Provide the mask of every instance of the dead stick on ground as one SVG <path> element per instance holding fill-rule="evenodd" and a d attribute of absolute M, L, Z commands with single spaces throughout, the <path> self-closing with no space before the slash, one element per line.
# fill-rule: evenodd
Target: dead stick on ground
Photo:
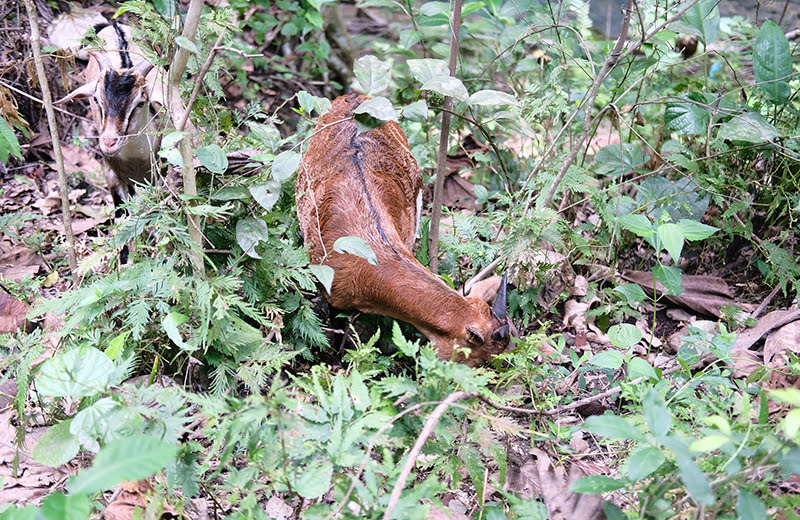
<path fill-rule="evenodd" d="M 447 96 L 444 102 L 444 110 L 442 114 L 442 126 L 441 130 L 434 188 L 433 203 L 430 227 L 428 252 L 430 260 L 430 269 L 434 274 L 438 274 L 438 244 L 444 181 L 446 174 L 445 170 L 451 118 L 452 98 Z M 455 76 L 457 61 L 461 20 L 462 0 L 455 0 L 451 28 L 450 56 L 449 61 L 449 72 L 451 77 Z"/>
<path fill-rule="evenodd" d="M 66 175 L 52 100 L 47 77 L 45 73 L 41 57 L 41 51 L 40 34 L 38 22 L 38 14 L 32 0 L 25 0 L 25 6 L 28 16 L 31 29 L 31 42 L 38 81 L 41 89 L 43 101 L 47 117 L 50 136 L 57 168 L 62 205 L 62 217 L 68 244 L 68 259 L 73 280 L 73 284 L 77 286 L 77 262 L 75 246 L 75 239 L 72 227 L 69 196 L 69 189 Z"/>
<path fill-rule="evenodd" d="M 393 510 L 397 504 L 406 482 L 414 466 L 423 446 L 432 432 L 441 416 L 455 401 L 466 398 L 475 398 L 476 394 L 462 391 L 458 391 L 451 394 L 438 405 L 427 419 L 419 436 L 415 444 L 409 454 L 392 491 L 387 507 L 383 516 L 383 520 L 387 520 L 391 517 Z"/>

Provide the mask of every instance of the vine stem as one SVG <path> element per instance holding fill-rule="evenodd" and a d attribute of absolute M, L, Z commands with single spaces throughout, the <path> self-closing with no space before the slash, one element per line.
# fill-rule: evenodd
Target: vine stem
<path fill-rule="evenodd" d="M 62 206 L 62 218 L 68 245 L 68 259 L 74 287 L 80 284 L 75 277 L 77 273 L 77 261 L 74 232 L 73 233 L 69 196 L 69 190 L 60 143 L 51 94 L 41 57 L 40 30 L 38 20 L 38 14 L 32 0 L 25 0 L 24 2 L 29 20 L 31 33 L 31 43 L 38 82 L 41 90 L 43 103 L 45 108 L 56 167 L 58 174 L 59 184 Z"/>
<path fill-rule="evenodd" d="M 446 174 L 445 170 L 450 127 L 452 105 L 453 101 L 451 97 L 447 96 L 444 102 L 444 110 L 442 114 L 442 123 L 434 188 L 433 203 L 430 227 L 428 253 L 430 260 L 430 269 L 434 274 L 438 274 L 438 247 L 443 189 Z M 455 77 L 458 53 L 462 5 L 462 0 L 455 0 L 452 19 L 450 27 L 451 31 L 449 66 L 450 77 Z"/>

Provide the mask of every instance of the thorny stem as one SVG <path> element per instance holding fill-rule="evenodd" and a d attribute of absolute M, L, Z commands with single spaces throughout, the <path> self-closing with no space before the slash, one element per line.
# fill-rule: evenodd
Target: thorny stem
<path fill-rule="evenodd" d="M 441 211 L 447 152 L 450 129 L 452 98 L 448 96 L 445 100 L 441 131 L 434 189 L 432 213 L 431 217 L 429 239 L 429 247 L 430 269 L 434 274 L 438 274 L 438 246 Z M 450 76 L 455 77 L 458 53 L 462 5 L 462 0 L 455 0 L 451 25 L 451 33 L 449 67 Z"/>
<path fill-rule="evenodd" d="M 68 259 L 71 273 L 73 277 L 73 283 L 76 287 L 80 281 L 75 277 L 77 273 L 77 259 L 75 245 L 75 239 L 72 227 L 69 196 L 69 188 L 66 175 L 52 100 L 48 82 L 41 57 L 40 33 L 37 12 L 32 0 L 25 0 L 24 4 L 28 15 L 31 31 L 31 42 L 36 70 L 46 113 L 55 162 L 59 180 L 59 187 L 62 205 L 62 217 L 68 245 Z"/>

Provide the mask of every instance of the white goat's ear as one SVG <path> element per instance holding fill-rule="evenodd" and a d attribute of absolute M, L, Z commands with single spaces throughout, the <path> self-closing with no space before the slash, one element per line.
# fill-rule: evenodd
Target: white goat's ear
<path fill-rule="evenodd" d="M 54 104 L 62 104 L 75 99 L 90 97 L 93 95 L 96 90 L 97 86 L 97 82 L 93 81 L 82 86 L 78 88 L 66 96 L 54 102 Z"/>

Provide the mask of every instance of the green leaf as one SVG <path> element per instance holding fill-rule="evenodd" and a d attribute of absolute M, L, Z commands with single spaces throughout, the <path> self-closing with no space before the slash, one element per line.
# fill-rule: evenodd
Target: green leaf
<path fill-rule="evenodd" d="M 672 416 L 663 399 L 659 393 L 654 388 L 650 388 L 645 395 L 642 401 L 642 408 L 646 423 L 650 429 L 651 433 L 659 439 L 665 437 L 670 431 L 672 424 Z"/>
<path fill-rule="evenodd" d="M 274 206 L 279 200 L 281 193 L 281 183 L 276 180 L 269 180 L 262 184 L 253 185 L 248 188 L 251 195 L 261 207 L 267 211 L 271 211 Z"/>
<path fill-rule="evenodd" d="M 412 74 L 418 82 L 423 83 L 435 77 L 445 76 L 449 76 L 449 68 L 447 62 L 437 59 L 411 59 L 406 62 Z"/>
<path fill-rule="evenodd" d="M 0 117 L 0 162 L 6 163 L 10 155 L 13 155 L 21 159 L 21 149 L 16 135 L 13 130 L 3 117 Z"/>
<path fill-rule="evenodd" d="M 672 223 L 665 223 L 659 225 L 657 229 L 658 236 L 662 244 L 670 255 L 674 263 L 677 264 L 679 260 L 683 245 L 684 239 L 683 231 L 679 225 Z"/>
<path fill-rule="evenodd" d="M 692 442 L 688 447 L 692 451 L 705 453 L 717 450 L 732 440 L 726 436 L 713 434 L 702 438 Z"/>
<path fill-rule="evenodd" d="M 657 470 L 663 463 L 666 459 L 660 449 L 648 445 L 647 447 L 639 447 L 633 451 L 627 461 L 627 474 L 629 479 L 634 482 L 647 477 Z"/>
<path fill-rule="evenodd" d="M 330 460 L 324 459 L 313 460 L 306 468 L 302 468 L 300 474 L 295 476 L 292 488 L 303 497 L 309 499 L 315 499 L 320 497 L 327 492 L 330 487 L 333 473 L 333 467 Z"/>
<path fill-rule="evenodd" d="M 122 351 L 125 341 L 130 334 L 132 330 L 126 330 L 121 333 L 115 337 L 110 341 L 108 346 L 105 350 L 104 353 L 112 360 L 116 359 Z"/>
<path fill-rule="evenodd" d="M 201 164 L 208 169 L 211 173 L 222 174 L 227 170 L 228 164 L 228 160 L 224 151 L 217 144 L 212 144 L 197 149 L 197 156 Z"/>
<path fill-rule="evenodd" d="M 87 520 L 92 511 L 92 507 L 89 498 L 85 495 L 69 495 L 59 492 L 55 492 L 50 494 L 43 500 L 37 520 Z"/>
<path fill-rule="evenodd" d="M 43 362 L 36 380 L 36 387 L 39 395 L 51 397 L 63 397 L 70 396 L 76 399 L 98 393 L 106 389 L 109 376 L 113 371 L 113 362 L 102 352 L 95 348 L 83 346 L 58 355 Z"/>
<path fill-rule="evenodd" d="M 248 217 L 239 220 L 236 225 L 236 236 L 237 242 L 246 254 L 252 258 L 261 259 L 261 256 L 255 250 L 255 246 L 261 241 L 267 242 L 268 236 L 268 228 L 266 222 L 259 218 Z"/>
<path fill-rule="evenodd" d="M 3 504 L 9 508 L 4 510 L 0 506 L 0 511 L 4 511 L 0 515 L 0 520 L 36 520 L 42 518 L 39 509 L 35 506 L 29 506 L 16 508 L 9 504 Z M 46 520 L 57 520 L 56 518 Z"/>
<path fill-rule="evenodd" d="M 253 121 L 249 121 L 247 125 L 250 130 L 249 137 L 257 141 L 267 150 L 272 151 L 278 147 L 281 141 L 280 131 L 273 124 L 266 124 Z M 298 102 L 300 103 L 301 107 L 304 106 L 300 99 L 301 91 L 298 95 Z"/>
<path fill-rule="evenodd" d="M 373 96 L 389 87 L 391 79 L 390 64 L 382 61 L 372 55 L 366 55 L 356 60 L 354 64 L 354 74 L 361 87 L 368 96 Z"/>
<path fill-rule="evenodd" d="M 68 481 L 67 487 L 72 494 L 82 494 L 93 495 L 101 491 L 109 489 L 124 481 L 134 481 L 148 478 L 173 461 L 178 451 L 176 447 L 152 436 L 142 435 L 135 435 L 114 440 L 100 450 L 97 455 L 91 468 L 82 471 Z"/>
<path fill-rule="evenodd" d="M 692 459 L 686 446 L 680 439 L 672 436 L 662 439 L 662 443 L 674 453 L 678 466 L 678 472 L 680 478 L 687 490 L 694 500 L 703 505 L 710 505 L 714 503 L 715 499 L 714 493 L 709 481 L 704 474 Z"/>
<path fill-rule="evenodd" d="M 609 339 L 613 345 L 621 349 L 626 349 L 638 343 L 642 338 L 642 333 L 637 327 L 631 324 L 619 324 L 611 327 L 608 332 Z"/>
<path fill-rule="evenodd" d="M 617 177 L 632 171 L 643 166 L 648 161 L 649 157 L 641 151 L 640 147 L 629 143 L 623 143 L 609 145 L 602 148 L 595 154 L 594 161 L 598 173 L 610 177 Z"/>
<path fill-rule="evenodd" d="M 577 480 L 570 486 L 569 491 L 575 493 L 579 493 L 598 494 L 623 488 L 629 483 L 624 480 L 618 480 L 602 475 L 592 475 L 582 477 Z"/>
<path fill-rule="evenodd" d="M 348 236 L 344 237 L 341 237 L 335 241 L 333 247 L 334 251 L 342 254 L 349 253 L 364 259 L 373 265 L 378 266 L 377 258 L 370 245 L 363 238 L 352 236 Z"/>
<path fill-rule="evenodd" d="M 281 183 L 290 178 L 297 170 L 301 162 L 302 157 L 299 153 L 289 150 L 281 153 L 274 159 L 272 166 L 272 178 Z"/>
<path fill-rule="evenodd" d="M 710 120 L 710 112 L 706 105 L 706 101 L 703 95 L 698 93 L 693 93 L 686 96 L 681 96 L 687 101 L 668 103 L 666 106 L 664 119 L 667 127 L 681 134 L 705 134 Z"/>
<path fill-rule="evenodd" d="M 414 358 L 419 350 L 419 346 L 415 342 L 413 343 L 407 340 L 403 335 L 399 325 L 395 320 L 392 329 L 392 342 L 398 349 L 401 352 L 406 356 L 410 358 Z"/>
<path fill-rule="evenodd" d="M 697 29 L 705 45 L 712 43 L 716 38 L 719 31 L 720 23 L 720 15 L 717 6 L 718 0 L 701 0 L 688 9 L 683 18 L 684 21 Z"/>
<path fill-rule="evenodd" d="M 357 370 L 354 369 L 350 377 L 350 394 L 353 401 L 353 405 L 358 411 L 363 412 L 370 406 L 370 400 L 369 391 L 364 383 L 363 378 Z"/>
<path fill-rule="evenodd" d="M 197 45 L 192 41 L 182 36 L 175 37 L 175 42 L 181 47 L 194 54 L 198 54 L 199 51 Z"/>
<path fill-rule="evenodd" d="M 782 29 L 772 21 L 766 20 L 762 25 L 753 48 L 753 70 L 756 81 L 761 90 L 767 94 L 772 102 L 776 104 L 785 104 L 791 96 L 791 89 L 788 82 L 792 73 L 792 59 L 788 41 Z"/>
<path fill-rule="evenodd" d="M 584 423 L 583 427 L 587 430 L 593 433 L 607 438 L 611 440 L 644 440 L 644 435 L 624 418 L 613 415 L 598 415 L 589 417 Z"/>
<path fill-rule="evenodd" d="M 658 264 L 653 267 L 652 270 L 656 279 L 668 290 L 669 294 L 676 295 L 682 294 L 683 290 L 681 286 L 682 280 L 682 273 L 680 269 L 674 267 Z"/>
<path fill-rule="evenodd" d="M 658 379 L 658 376 L 651 364 L 647 361 L 639 357 L 633 357 L 628 364 L 628 369 L 627 374 L 629 379 L 637 378 L 642 376 L 654 379 Z"/>
<path fill-rule="evenodd" d="M 628 230 L 641 237 L 647 238 L 653 235 L 655 231 L 653 226 L 649 219 L 645 215 L 637 214 L 628 214 L 617 217 L 617 221 L 623 228 Z"/>
<path fill-rule="evenodd" d="M 685 239 L 689 241 L 696 241 L 706 239 L 715 233 L 719 228 L 703 224 L 693 220 L 681 219 L 678 223 L 683 233 Z"/>
<path fill-rule="evenodd" d="M 750 492 L 743 489 L 740 489 L 738 494 L 736 507 L 737 515 L 737 520 L 760 520 L 769 518 L 764 504 L 757 496 Z"/>
<path fill-rule="evenodd" d="M 319 281 L 323 286 L 328 294 L 330 294 L 332 284 L 334 277 L 334 270 L 330 266 L 324 265 L 309 264 L 309 269 L 312 273 Z"/>
<path fill-rule="evenodd" d="M 791 410 L 790 410 L 784 418 L 783 423 L 783 429 L 787 439 L 797 440 L 800 429 L 800 408 L 796 408 Z"/>
<path fill-rule="evenodd" d="M 420 122 L 426 120 L 428 115 L 428 107 L 426 101 L 423 99 L 410 104 L 404 107 L 401 112 L 402 116 L 408 120 Z"/>
<path fill-rule="evenodd" d="M 431 78 L 424 82 L 419 89 L 424 90 L 431 90 L 445 96 L 451 97 L 460 101 L 466 101 L 470 98 L 467 89 L 459 79 L 448 75 L 443 75 Z"/>
<path fill-rule="evenodd" d="M 384 97 L 377 97 L 363 102 L 354 110 L 354 115 L 362 114 L 366 114 L 376 119 L 382 123 L 389 121 L 397 121 L 398 119 L 397 114 L 389 100 Z"/>
<path fill-rule="evenodd" d="M 70 433 L 71 418 L 51 426 L 44 434 L 34 448 L 32 454 L 34 459 L 41 464 L 52 467 L 57 467 L 66 463 L 78 454 L 80 444 L 76 436 Z"/>
<path fill-rule="evenodd" d="M 305 91 L 298 91 L 297 96 L 298 102 L 301 108 L 303 108 L 308 114 L 315 110 L 319 115 L 323 115 L 329 111 L 331 107 L 331 102 L 329 99 L 315 96 Z"/>
<path fill-rule="evenodd" d="M 622 366 L 623 362 L 622 354 L 618 351 L 614 350 L 607 350 L 594 355 L 588 362 L 589 364 L 600 367 L 614 370 L 619 368 Z"/>
<path fill-rule="evenodd" d="M 501 91 L 493 90 L 483 90 L 476 92 L 469 97 L 469 105 L 474 106 L 491 106 L 506 105 L 519 106 L 519 101 L 512 95 Z"/>
<path fill-rule="evenodd" d="M 185 343 L 179 329 L 180 325 L 188 321 L 188 316 L 178 312 L 170 312 L 162 319 L 162 325 L 168 337 L 172 340 L 175 345 L 184 350 L 191 350 L 191 347 Z"/>
<path fill-rule="evenodd" d="M 718 140 L 727 140 L 758 144 L 772 141 L 781 135 L 773 125 L 766 121 L 766 120 L 759 112 L 748 112 L 743 114 L 735 116 L 720 126 L 717 135 Z"/>
<path fill-rule="evenodd" d="M 636 302 L 641 303 L 647 299 L 647 295 L 639 285 L 634 283 L 627 283 L 617 286 L 614 291 L 618 292 L 627 298 L 628 303 Z"/>

